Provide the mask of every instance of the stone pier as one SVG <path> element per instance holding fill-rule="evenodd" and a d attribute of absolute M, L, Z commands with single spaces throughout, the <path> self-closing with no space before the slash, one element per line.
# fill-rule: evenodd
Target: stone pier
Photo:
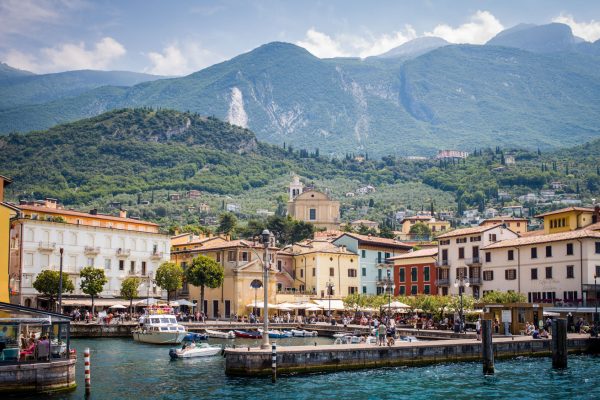
<path fill-rule="evenodd" d="M 76 385 L 75 370 L 76 358 L 61 360 L 48 362 L 22 363 L 16 364 L 0 365 L 0 393 L 10 394 L 27 393 L 37 393 L 63 391 L 75 389 Z"/>

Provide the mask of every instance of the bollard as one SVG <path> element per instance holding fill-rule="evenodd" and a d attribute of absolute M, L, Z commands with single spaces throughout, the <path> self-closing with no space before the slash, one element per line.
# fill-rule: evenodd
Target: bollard
<path fill-rule="evenodd" d="M 568 356 L 567 345 L 567 321 L 564 319 L 557 319 L 552 322 L 552 367 L 558 369 L 567 368 L 567 360 Z"/>
<path fill-rule="evenodd" d="M 90 350 L 89 348 L 85 348 L 84 353 L 84 360 L 85 382 L 85 391 L 87 395 L 91 392 L 91 378 L 90 365 L 91 367 L 90 360 Z"/>
<path fill-rule="evenodd" d="M 494 358 L 492 338 L 492 320 L 483 320 L 481 325 L 482 333 L 482 347 L 483 367 L 483 371 L 484 375 L 490 375 L 494 374 L 495 370 L 494 365 Z"/>
<path fill-rule="evenodd" d="M 276 343 L 273 343 L 272 346 L 272 383 L 275 383 L 276 381 L 277 367 L 277 358 Z"/>

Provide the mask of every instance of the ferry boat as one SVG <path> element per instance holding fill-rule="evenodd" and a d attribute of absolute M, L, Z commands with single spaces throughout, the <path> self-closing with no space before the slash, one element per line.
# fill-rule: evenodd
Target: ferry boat
<path fill-rule="evenodd" d="M 139 319 L 139 326 L 132 331 L 133 339 L 140 342 L 158 344 L 177 344 L 181 343 L 188 333 L 183 326 L 178 323 L 174 314 L 170 307 L 162 307 L 148 307 L 145 314 Z"/>

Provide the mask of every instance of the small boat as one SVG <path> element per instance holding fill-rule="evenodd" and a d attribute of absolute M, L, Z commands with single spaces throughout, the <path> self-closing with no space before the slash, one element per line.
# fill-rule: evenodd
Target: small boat
<path fill-rule="evenodd" d="M 231 339 L 235 338 L 235 334 L 234 331 L 229 330 L 231 331 L 224 332 L 226 331 L 220 331 L 207 329 L 206 328 L 205 333 L 208 337 L 214 338 L 218 338 Z"/>
<path fill-rule="evenodd" d="M 235 330 L 234 333 L 236 337 L 245 338 L 256 339 L 260 339 L 262 338 L 262 334 L 260 332 L 256 331 L 251 331 Z"/>
<path fill-rule="evenodd" d="M 145 315 L 140 318 L 139 326 L 132 330 L 133 339 L 140 342 L 158 344 L 178 344 L 182 342 L 184 338 L 188 333 L 182 325 L 178 324 L 175 316 L 170 309 L 156 309 L 148 308 Z"/>
<path fill-rule="evenodd" d="M 288 331 L 270 330 L 268 331 L 269 338 L 287 338 L 292 336 L 292 332 Z M 262 335 L 262 331 L 260 328 L 259 331 Z"/>
<path fill-rule="evenodd" d="M 195 344 L 193 342 L 189 344 L 185 344 L 182 348 L 178 349 L 171 348 L 169 352 L 169 356 L 173 359 L 182 358 L 189 358 L 200 357 L 213 356 L 219 354 L 222 350 L 220 346 L 211 346 L 206 343 Z"/>
<path fill-rule="evenodd" d="M 206 334 L 190 332 L 184 337 L 183 341 L 192 342 L 200 340 L 206 340 L 208 339 L 208 335 Z"/>
<path fill-rule="evenodd" d="M 349 334 L 342 332 L 338 333 L 336 333 L 332 336 L 335 338 L 341 338 L 346 336 Z"/>
<path fill-rule="evenodd" d="M 304 330 L 292 329 L 291 331 L 293 336 L 296 337 L 309 337 L 318 336 L 318 332 L 316 331 L 310 331 Z"/>

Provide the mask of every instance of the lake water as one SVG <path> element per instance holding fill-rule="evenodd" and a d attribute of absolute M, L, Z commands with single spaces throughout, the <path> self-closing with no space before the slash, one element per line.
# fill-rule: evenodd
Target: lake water
<path fill-rule="evenodd" d="M 74 339 L 71 344 L 78 351 L 77 379 L 78 387 L 75 391 L 64 394 L 31 397 L 51 400 L 84 398 L 84 381 L 83 350 L 88 346 L 91 350 L 91 364 L 92 392 L 89 398 L 94 400 L 111 399 L 139 400 L 154 399 L 216 399 L 220 400 L 239 399 L 305 399 L 309 400 L 332 399 L 346 400 L 357 399 L 467 399 L 490 398 L 515 399 L 541 398 L 548 399 L 600 399 L 600 356 L 569 356 L 569 369 L 562 371 L 553 371 L 549 358 L 522 358 L 496 363 L 496 375 L 489 377 L 483 377 L 481 363 L 442 364 L 425 367 L 404 367 L 280 377 L 274 385 L 269 378 L 231 378 L 224 375 L 224 357 L 213 357 L 170 361 L 168 354 L 169 347 L 137 343 L 129 339 Z M 320 338 L 294 338 L 277 340 L 278 345 L 322 344 L 331 343 L 332 339 Z M 211 339 L 210 343 L 246 345 L 256 345 L 258 341 L 243 339 L 228 340 Z"/>

